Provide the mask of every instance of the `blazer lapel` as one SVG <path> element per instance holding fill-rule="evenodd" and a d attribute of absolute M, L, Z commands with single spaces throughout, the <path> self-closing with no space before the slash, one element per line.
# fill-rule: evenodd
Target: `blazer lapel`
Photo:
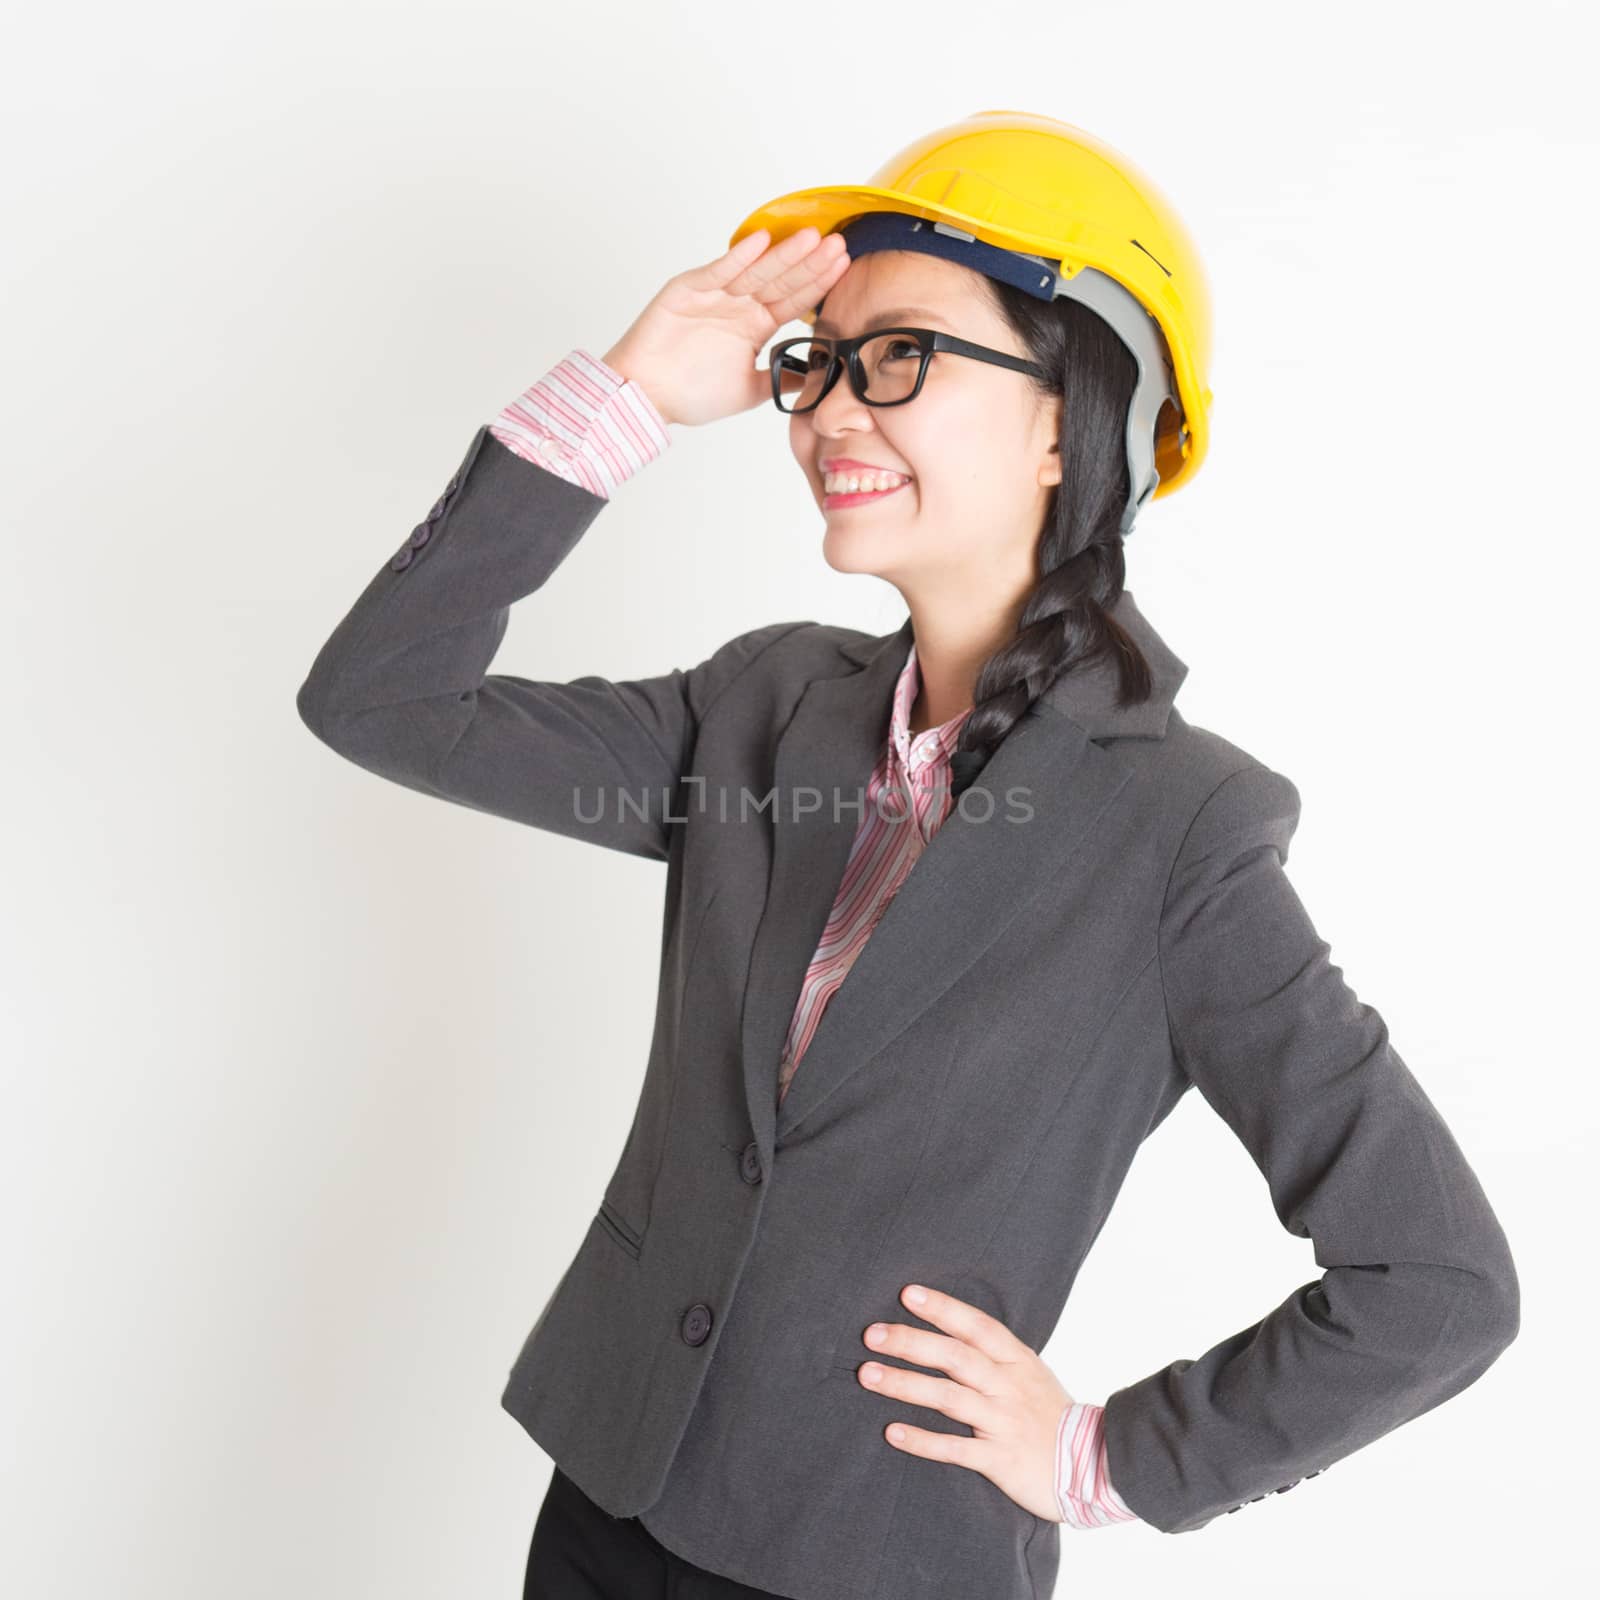
<path fill-rule="evenodd" d="M 912 638 L 909 618 L 896 633 L 867 641 L 871 652 L 841 676 L 814 678 L 808 685 L 775 751 L 772 861 L 765 906 L 755 939 L 742 1020 L 742 1054 L 749 1111 L 758 1138 L 769 1147 L 773 1139 L 779 1060 L 805 976 L 832 909 L 866 801 L 866 786 L 887 740 L 893 690 Z M 809 1050 L 800 1071 L 810 1064 Z"/>
<path fill-rule="evenodd" d="M 833 907 L 866 800 L 866 786 L 887 739 L 892 693 L 912 638 L 910 618 L 892 634 L 849 641 L 840 651 L 858 670 L 811 681 L 778 744 L 774 762 L 773 855 L 767 901 L 757 933 L 743 1018 L 743 1064 L 752 1124 L 763 1141 L 782 1139 L 899 1035 L 984 953 L 1053 870 L 1084 842 L 1132 773 L 1125 763 L 1093 741 L 1110 736 L 1161 737 L 1186 667 L 1147 624 L 1125 590 L 1112 614 L 1143 649 L 1155 677 L 1151 699 L 1129 709 L 1117 707 L 1115 664 L 1103 662 L 1057 681 L 1018 722 L 924 850 L 823 1014 L 781 1106 L 775 1106 L 778 1062 L 804 977 Z"/>

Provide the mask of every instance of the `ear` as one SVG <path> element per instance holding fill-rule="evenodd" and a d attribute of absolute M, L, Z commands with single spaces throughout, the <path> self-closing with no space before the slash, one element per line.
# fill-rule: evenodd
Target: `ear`
<path fill-rule="evenodd" d="M 1041 463 L 1038 480 L 1041 487 L 1059 485 L 1062 479 L 1062 469 L 1060 457 L 1060 441 L 1064 402 L 1062 396 L 1056 395 L 1050 397 L 1042 412 L 1043 425 L 1046 430 L 1046 436 L 1052 440 L 1048 447 L 1046 459 Z"/>

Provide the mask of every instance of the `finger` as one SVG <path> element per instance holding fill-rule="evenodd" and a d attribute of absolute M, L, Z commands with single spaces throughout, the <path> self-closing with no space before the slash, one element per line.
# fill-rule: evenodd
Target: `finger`
<path fill-rule="evenodd" d="M 736 287 L 764 256 L 781 256 L 783 262 L 793 259 L 794 240 L 800 235 L 793 235 L 778 245 L 772 247 L 769 229 L 759 228 L 734 245 L 721 258 L 683 274 L 683 280 L 691 287 L 701 290 L 724 289 L 731 293 L 746 293 L 748 288 Z"/>
<path fill-rule="evenodd" d="M 885 1437 L 894 1448 L 931 1460 L 962 1466 L 981 1473 L 987 1456 L 985 1442 L 968 1436 L 926 1430 L 902 1423 L 892 1423 L 885 1429 Z"/>
<path fill-rule="evenodd" d="M 987 1432 L 994 1432 L 999 1421 L 999 1409 L 991 1398 L 959 1382 L 867 1361 L 857 1371 L 858 1381 L 864 1388 L 908 1404 L 923 1407 Z"/>
<path fill-rule="evenodd" d="M 986 1395 L 1002 1393 L 1005 1383 L 1003 1367 L 976 1348 L 960 1339 L 939 1333 L 891 1323 L 885 1340 L 869 1345 L 876 1353 L 893 1355 L 920 1366 L 934 1368 L 948 1374 L 975 1391 Z"/>
<path fill-rule="evenodd" d="M 723 256 L 697 269 L 693 269 L 684 276 L 693 286 L 703 288 L 716 288 L 731 280 L 759 258 L 770 242 L 770 233 L 763 228 L 754 231 L 728 250 Z"/>
<path fill-rule="evenodd" d="M 843 234 L 831 233 L 825 236 L 814 237 L 807 247 L 787 259 L 779 255 L 780 246 L 774 250 L 767 261 L 760 263 L 764 268 L 770 263 L 779 264 L 779 269 L 771 275 L 765 286 L 769 290 L 787 290 L 791 292 L 811 282 L 832 268 L 845 243 Z M 785 245 L 809 235 L 817 236 L 815 227 L 808 227 L 790 236 Z"/>
<path fill-rule="evenodd" d="M 724 278 L 719 285 L 729 296 L 748 295 L 765 301 L 776 289 L 819 244 L 820 231 L 810 224 L 773 246 L 732 276 Z M 798 282 L 805 276 L 802 267 L 798 276 L 788 280 Z"/>
<path fill-rule="evenodd" d="M 792 285 L 781 285 L 782 291 L 779 297 L 766 300 L 767 308 L 779 325 L 786 322 L 817 305 L 850 266 L 851 258 L 842 246 L 842 235 L 833 234 L 827 237 L 796 269 L 802 273 L 800 280 Z M 835 238 L 841 240 L 841 246 L 824 258 L 824 252 Z"/>
<path fill-rule="evenodd" d="M 904 1304 L 918 1316 L 972 1347 L 996 1362 L 1008 1362 L 1016 1359 L 1025 1347 L 1003 1323 L 976 1306 L 930 1287 L 906 1285 L 901 1295 Z M 911 1298 L 911 1290 L 921 1288 L 925 1298 L 918 1303 Z"/>

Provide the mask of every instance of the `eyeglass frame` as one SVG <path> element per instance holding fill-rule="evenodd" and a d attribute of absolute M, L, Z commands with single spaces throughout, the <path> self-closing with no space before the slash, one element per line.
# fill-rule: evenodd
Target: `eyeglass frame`
<path fill-rule="evenodd" d="M 848 370 L 853 393 L 863 404 L 881 408 L 907 404 L 919 395 L 933 356 L 941 352 L 959 355 L 1026 374 L 1048 384 L 1052 375 L 1038 364 L 937 330 L 911 327 L 876 328 L 848 340 L 813 334 L 780 341 L 769 350 L 769 367 L 775 407 L 784 415 L 805 415 L 818 408 L 836 384 L 841 370 Z M 915 384 L 910 394 L 893 401 L 873 401 L 863 393 L 868 381 L 858 355 L 862 345 L 889 334 L 912 334 L 918 339 L 921 363 Z M 792 409 L 783 407 L 781 358 L 788 348 L 803 343 L 828 345 L 831 366 L 820 394 L 810 405 Z"/>

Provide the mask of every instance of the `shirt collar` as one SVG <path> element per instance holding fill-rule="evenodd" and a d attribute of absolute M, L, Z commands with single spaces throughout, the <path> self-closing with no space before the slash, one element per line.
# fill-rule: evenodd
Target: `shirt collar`
<path fill-rule="evenodd" d="M 972 711 L 970 707 L 938 726 L 912 736 L 909 729 L 910 715 L 920 689 L 920 675 L 913 639 L 896 683 L 888 740 L 889 750 L 908 772 L 947 762 L 958 742 L 962 726 Z"/>
<path fill-rule="evenodd" d="M 1120 675 L 1114 660 L 1101 659 L 1060 675 L 1038 700 L 1061 712 L 1082 727 L 1091 739 L 1131 737 L 1160 738 L 1165 734 L 1175 699 L 1189 669 L 1137 608 L 1132 591 L 1124 589 L 1109 613 L 1132 638 L 1152 669 L 1152 692 L 1148 700 L 1122 705 Z M 880 652 L 898 651 L 914 642 L 911 620 L 908 616 L 896 631 L 876 636 L 860 634 L 839 642 L 840 653 L 859 666 L 868 666 Z"/>

